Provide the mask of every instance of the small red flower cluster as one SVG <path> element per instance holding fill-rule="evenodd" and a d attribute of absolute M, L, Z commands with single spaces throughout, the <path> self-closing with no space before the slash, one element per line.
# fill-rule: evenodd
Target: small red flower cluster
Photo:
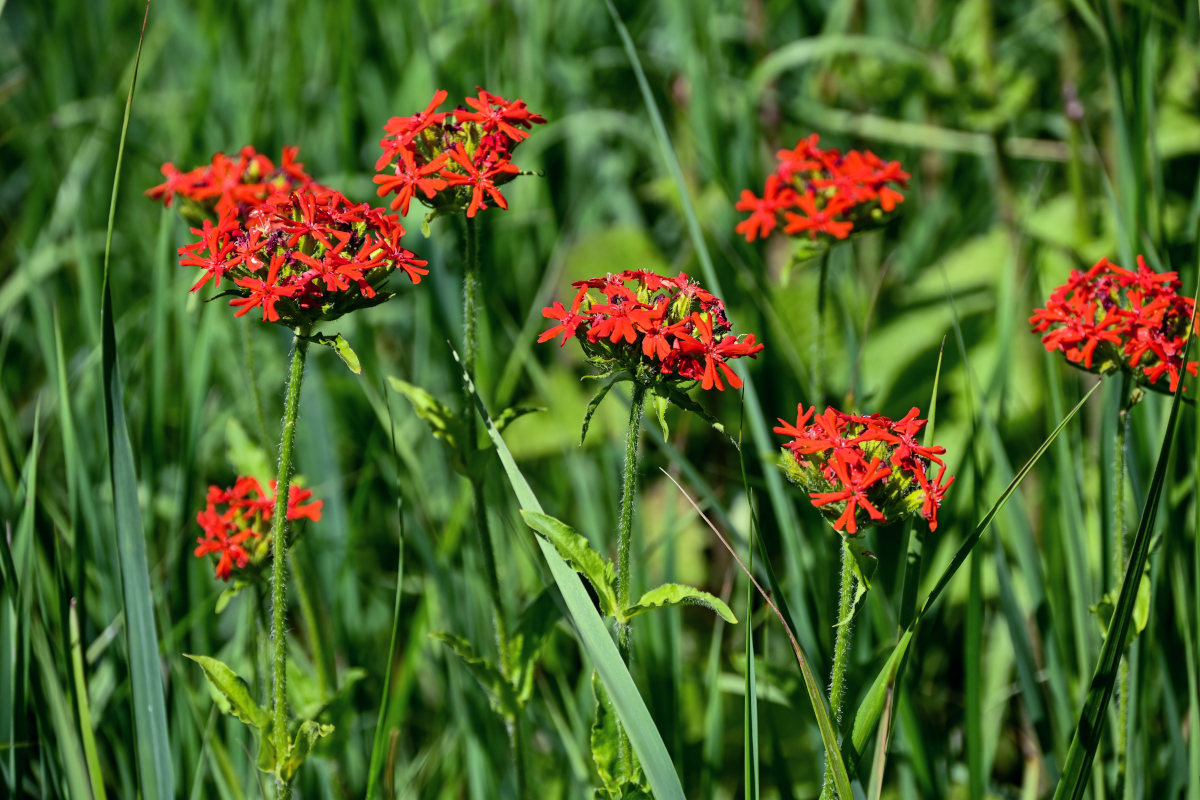
<path fill-rule="evenodd" d="M 416 197 L 437 212 L 456 213 L 464 209 L 470 218 L 493 202 L 504 210 L 508 204 L 498 188 L 520 171 L 511 161 L 511 151 L 530 134 L 526 132 L 534 124 L 545 124 L 544 118 L 529 111 L 521 99 L 510 101 L 477 87 L 480 95 L 464 99 L 469 108 L 461 106 L 449 112 L 435 111 L 447 98 L 447 91 L 438 90 L 425 110 L 408 117 L 392 117 L 384 127 L 387 134 L 379 143 L 384 152 L 376 164 L 378 195 L 396 194 L 390 207 L 407 215 L 411 199 Z"/>
<path fill-rule="evenodd" d="M 777 154 L 779 164 L 775 172 L 767 177 L 763 198 L 758 198 L 750 190 L 743 190 L 735 209 L 752 213 L 735 228 L 751 242 L 760 236 L 765 237 L 781 222 L 785 235 L 807 234 L 812 242 L 823 236 L 828 240 L 843 240 L 853 231 L 872 224 L 878 225 L 904 198 L 893 186 L 904 188 L 910 175 L 901 169 L 899 162 L 885 162 L 870 151 L 851 150 L 843 155 L 836 149 L 818 149 L 818 134 L 813 134 L 806 139 L 801 139 L 793 150 L 780 150 Z"/>
<path fill-rule="evenodd" d="M 1182 359 L 1195 299 L 1178 294 L 1180 286 L 1176 272 L 1158 273 L 1150 269 L 1139 254 L 1137 271 L 1130 271 L 1103 259 L 1086 272 L 1073 270 L 1067 283 L 1054 289 L 1045 308 L 1036 309 L 1030 320 L 1034 332 L 1045 332 L 1042 341 L 1048 351 L 1059 350 L 1072 363 L 1092 372 L 1109 373 L 1124 369 L 1140 382 L 1152 388 L 1166 374 L 1170 391 L 1175 391 L 1183 371 L 1197 375 L 1197 362 L 1191 361 L 1184 365 Z"/>
<path fill-rule="evenodd" d="M 794 438 L 784 445 L 784 468 L 791 480 L 809 491 L 811 502 L 832 522 L 834 529 L 853 536 L 862 527 L 889 524 L 916 512 L 927 520 L 931 531 L 937 528 L 937 511 L 954 477 L 945 478 L 946 466 L 939 456 L 946 452 L 941 446 L 921 446 L 916 437 L 927 421 L 918 418 L 919 409 L 914 408 L 903 418 L 895 421 L 881 414 L 863 415 L 846 414 L 829 407 L 817 416 L 815 406 L 805 412 L 801 403 L 798 407 L 795 425 L 780 419 L 773 432 Z M 934 463 L 941 467 L 935 479 L 931 474 Z"/>
<path fill-rule="evenodd" d="M 202 215 L 219 217 L 231 212 L 243 215 L 275 194 L 321 188 L 303 169 L 303 164 L 297 161 L 298 147 L 285 145 L 278 168 L 267 156 L 257 153 L 252 146 L 244 146 L 234 160 L 221 153 L 214 154 L 211 164 L 183 173 L 168 161 L 160 168 L 167 181 L 147 190 L 144 195 L 170 206 L 177 195 L 201 207 Z"/>
<path fill-rule="evenodd" d="M 572 283 L 577 291 L 569 310 L 558 301 L 543 310 L 543 315 L 560 323 L 538 337 L 541 343 L 562 335 L 562 345 L 571 337 L 578 337 L 590 362 L 607 372 L 624 369 L 640 380 L 700 380 L 703 389 L 724 389 L 723 377 L 734 390 L 743 384 L 726 362 L 742 356 L 753 356 L 764 347 L 755 343 L 754 333 L 739 337 L 731 334 L 723 303 L 683 273 L 671 278 L 640 270 L 628 270 L 618 274 Z M 589 293 L 594 288 L 603 294 L 602 301 Z"/>
<path fill-rule="evenodd" d="M 253 557 L 243 546 L 252 538 L 260 540 L 260 546 L 252 559 L 258 561 L 265 556 L 269 548 L 269 540 L 261 537 L 274 514 L 276 481 L 268 482 L 269 491 L 264 491 L 259 481 L 251 477 L 239 477 L 233 486 L 223 489 L 214 485 L 209 487 L 204 510 L 198 512 L 196 518 L 205 535 L 198 538 L 194 556 L 201 557 L 214 552 L 220 554 L 215 573 L 217 578 L 228 581 L 235 566 L 243 570 Z M 289 489 L 287 517 L 290 522 L 302 519 L 320 520 L 323 501 L 306 502 L 313 496 L 311 491 L 292 484 Z"/>
<path fill-rule="evenodd" d="M 179 249 L 180 265 L 200 267 L 205 273 L 191 289 L 195 292 L 211 279 L 218 288 L 223 277 L 231 277 L 238 297 L 230 301 L 239 316 L 261 307 L 264 321 L 280 322 L 291 327 L 335 318 L 357 308 L 378 304 L 392 295 L 378 291 L 394 269 L 402 269 L 414 284 L 429 271 L 422 268 L 427 264 L 399 244 L 405 231 L 397 216 L 364 204 L 353 204 L 335 190 L 312 187 L 308 190 L 274 195 L 242 216 L 228 210 L 214 225 L 210 219 L 191 231 L 200 239 Z"/>

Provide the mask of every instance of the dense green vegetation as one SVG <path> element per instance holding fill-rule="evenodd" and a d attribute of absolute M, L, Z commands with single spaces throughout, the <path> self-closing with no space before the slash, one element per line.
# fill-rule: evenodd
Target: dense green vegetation
<path fill-rule="evenodd" d="M 743 370 L 754 391 L 692 393 L 742 443 L 740 452 L 696 414 L 668 411 L 669 437 L 646 419 L 632 559 L 634 584 L 689 583 L 727 600 L 740 621 L 732 625 L 700 608 L 670 608 L 638 616 L 630 670 L 687 798 L 815 798 L 821 789 L 825 749 L 803 677 L 781 624 L 669 477 L 679 481 L 788 611 L 818 683 L 830 672 L 838 607 L 839 540 L 804 494 L 783 480 L 771 420 L 794 417 L 797 402 L 898 417 L 936 401 L 936 438 L 956 479 L 931 535 L 896 524 L 864 535 L 879 567 L 854 626 L 843 731 L 892 654 L 905 626 L 1019 471 L 1098 380 L 1043 349 L 1027 320 L 1055 286 L 1105 256 L 1130 267 L 1138 253 L 1194 292 L 1200 215 L 1200 21 L 1195 5 L 1097 0 L 919 2 L 731 0 L 615 4 L 633 48 L 601 0 L 294 3 L 158 2 L 150 7 L 111 227 L 111 318 L 101 318 L 110 198 L 143 10 L 139 3 L 0 2 L 0 693 L 0 795 L 19 797 L 273 797 L 246 726 L 220 712 L 192 652 L 217 656 L 246 678 L 260 703 L 270 695 L 268 586 L 242 592 L 217 613 L 224 585 L 193 552 L 206 487 L 273 471 L 291 335 L 194 294 L 174 252 L 190 238 L 183 219 L 142 196 L 166 160 L 186 169 L 250 143 L 266 154 L 295 143 L 309 173 L 357 201 L 375 200 L 372 172 L 386 119 L 419 111 L 439 87 L 455 101 L 479 87 L 523 100 L 549 121 L 522 144 L 516 162 L 541 173 L 506 186 L 509 208 L 479 215 L 483 303 L 476 385 L 488 410 L 534 405 L 503 436 L 540 506 L 615 556 L 629 394 L 619 386 L 600 408 L 581 447 L 579 426 L 593 389 L 578 347 L 536 343 L 545 305 L 570 298 L 569 282 L 633 268 L 718 280 L 732 321 L 767 345 Z M 1148 546 L 1149 585 L 1133 617 L 1147 621 L 1128 649 L 1126 798 L 1200 798 L 1200 599 L 1195 406 L 1182 404 L 1172 445 L 1171 396 L 1152 392 L 1129 412 L 1124 481 L 1115 480 L 1120 379 L 1105 379 L 1020 484 L 915 629 L 893 702 L 885 763 L 873 727 L 851 776 L 866 797 L 1049 797 L 1075 761 L 1071 746 L 1102 654 L 1102 628 L 1092 608 L 1121 583 L 1113 526 Z M 431 263 L 420 286 L 395 281 L 396 299 L 326 326 L 353 343 L 363 367 L 356 377 L 325 347 L 310 352 L 300 404 L 296 470 L 325 506 L 292 554 L 290 681 L 294 711 L 336 726 L 297 774 L 296 797 L 364 797 L 378 751 L 377 797 L 516 797 L 508 733 L 481 686 L 435 632 L 453 633 L 494 659 L 492 621 L 469 484 L 390 378 L 399 378 L 459 407 L 464 227 L 442 217 L 421 235 L 422 208 L 413 204 L 405 244 Z M 784 238 L 749 244 L 734 232 L 740 190 L 760 191 L 777 151 L 816 131 L 825 146 L 868 148 L 913 174 L 895 222 L 810 261 L 795 262 Z M 522 716 L 534 796 L 591 797 L 592 663 L 565 619 L 547 639 Z M 484 490 L 506 612 L 515 615 L 556 586 L 507 470 L 491 455 Z M 111 321 L 134 471 L 110 453 L 102 338 Z M 1084 797 L 1117 796 L 1118 702 L 1099 708 L 1103 725 Z M 133 700 L 161 668 L 166 727 Z M 116 544 L 138 540 L 144 530 L 144 569 Z"/>

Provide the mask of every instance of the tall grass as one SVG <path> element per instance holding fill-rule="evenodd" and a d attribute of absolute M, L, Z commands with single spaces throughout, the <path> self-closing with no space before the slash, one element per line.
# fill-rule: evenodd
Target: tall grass
<path fill-rule="evenodd" d="M 551 122 L 522 145 L 520 163 L 543 174 L 508 186 L 509 211 L 481 214 L 484 303 L 476 384 L 488 409 L 540 405 L 503 433 L 514 462 L 542 507 L 614 555 L 626 408 L 609 399 L 581 449 L 577 437 L 589 390 L 577 352 L 534 343 L 545 307 L 572 281 L 630 267 L 690 273 L 719 286 L 739 330 L 755 331 L 768 347 L 746 370 L 754 391 L 701 399 L 742 444 L 746 483 L 735 447 L 693 415 L 674 415 L 669 438 L 648 426 L 632 559 L 635 583 L 691 582 L 732 602 L 738 626 L 689 609 L 660 611 L 635 628 L 629 697 L 659 784 L 690 798 L 805 798 L 820 792 L 825 749 L 812 698 L 782 630 L 660 468 L 677 478 L 771 589 L 816 675 L 829 672 L 837 604 L 837 542 L 820 517 L 777 476 L 768 421 L 814 402 L 898 415 L 928 405 L 936 374 L 937 437 L 957 478 L 935 534 L 886 529 L 870 535 L 879 563 L 850 654 L 841 752 L 856 793 L 882 798 L 1013 797 L 1115 796 L 1118 716 L 1097 702 L 1095 676 L 1107 679 L 1112 661 L 1091 606 L 1122 581 L 1112 551 L 1116 382 L 1105 382 L 1051 444 L 968 555 L 960 550 L 991 506 L 1095 382 L 1043 351 L 1024 320 L 1073 267 L 1144 253 L 1152 265 L 1196 282 L 1200 165 L 1198 8 L 1085 0 L 892 4 L 713 0 L 665 4 L 558 2 L 165 3 L 153 5 L 136 68 L 142 7 L 64 1 L 0 5 L 0 797 L 261 796 L 252 736 L 218 712 L 201 674 L 181 653 L 209 653 L 236 667 L 264 702 L 270 685 L 262 621 L 248 592 L 216 614 L 222 586 L 192 553 L 204 490 L 273 452 L 288 337 L 190 294 L 174 260 L 187 228 L 140 195 L 167 159 L 185 168 L 250 143 L 268 153 L 293 142 L 316 178 L 366 201 L 383 121 L 423 106 L 436 87 L 461 97 L 477 86 L 522 99 Z M 410 293 L 337 324 L 363 360 L 360 378 L 325 351 L 310 356 L 296 469 L 327 505 L 295 555 L 289 689 L 337 727 L 297 776 L 298 797 L 513 798 L 515 787 L 505 725 L 469 672 L 428 632 L 452 631 L 492 658 L 491 608 L 472 535 L 472 495 L 422 421 L 385 386 L 391 376 L 454 399 L 462 377 L 449 345 L 462 329 L 460 242 L 449 224 L 422 239 L 415 205 L 407 245 L 430 260 L 431 275 Z M 1192 405 L 1151 393 L 1129 418 L 1124 495 L 1152 579 L 1148 624 L 1129 650 L 1127 797 L 1200 797 L 1200 703 L 1198 689 L 1200 432 Z M 839 248 L 829 262 L 825 315 L 817 317 L 818 267 L 735 235 L 737 192 L 760 185 L 776 150 L 815 130 L 826 145 L 868 147 L 915 175 L 896 224 Z M 537 796 L 590 797 L 591 658 L 568 614 L 546 644 L 524 721 Z M 556 582 L 497 460 L 484 488 L 507 608 L 515 614 Z M 892 734 L 876 756 L 878 723 L 856 732 L 853 711 L 876 702 Z M 125 99 L 137 68 L 138 82 L 116 184 Z M 1090 767 L 1073 741 L 1082 716 L 1093 755 Z M 900 637 L 933 589 L 939 593 L 907 640 Z M 965 568 L 937 583 L 958 553 Z M 157 680 L 164 702 L 144 701 Z"/>

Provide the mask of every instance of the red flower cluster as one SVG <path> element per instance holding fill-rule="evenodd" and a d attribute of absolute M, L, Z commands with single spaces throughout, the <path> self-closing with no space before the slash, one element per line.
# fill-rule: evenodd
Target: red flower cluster
<path fill-rule="evenodd" d="M 505 210 L 508 206 L 498 187 L 512 179 L 520 170 L 511 163 L 511 151 L 526 138 L 533 124 L 545 124 L 544 118 L 529 111 L 521 99 L 510 101 L 477 87 L 480 95 L 464 99 L 468 107 L 460 106 L 449 112 L 435 111 L 447 98 L 447 91 L 438 90 L 425 110 L 408 117 L 392 117 L 384 127 L 387 134 L 379 143 L 384 152 L 376 164 L 378 195 L 395 194 L 390 207 L 407 215 L 411 199 L 416 197 L 439 213 L 457 213 L 464 209 L 469 218 L 492 203 Z"/>
<path fill-rule="evenodd" d="M 590 362 L 607 372 L 624 369 L 639 380 L 699 380 L 703 389 L 724 389 L 723 377 L 733 389 L 743 384 L 726 362 L 740 356 L 753 356 L 764 347 L 750 334 L 740 337 L 731 334 L 723 303 L 683 273 L 672 279 L 641 270 L 628 270 L 618 274 L 572 283 L 577 290 L 569 310 L 559 302 L 543 309 L 543 315 L 560 323 L 539 336 L 541 343 L 562 335 L 562 345 L 571 337 L 578 337 Z M 592 289 L 601 291 L 603 300 L 592 296 Z"/>
<path fill-rule="evenodd" d="M 777 154 L 779 164 L 775 172 L 767 177 L 762 199 L 744 189 L 735 209 L 752 213 L 735 228 L 751 242 L 760 236 L 765 237 L 779 224 L 783 224 L 783 233 L 791 235 L 806 234 L 812 242 L 823 236 L 826 241 L 846 239 L 852 230 L 879 224 L 904 198 L 894 187 L 904 188 L 910 175 L 901 169 L 899 162 L 885 162 L 869 151 L 850 150 L 843 155 L 836 149 L 818 149 L 818 134 L 812 134 L 806 139 L 801 139 L 793 150 L 780 150 Z"/>
<path fill-rule="evenodd" d="M 1152 388 L 1166 374 L 1170 392 L 1176 390 L 1182 371 L 1197 375 L 1197 361 L 1183 364 L 1182 357 L 1195 300 L 1178 294 L 1180 286 L 1176 272 L 1157 273 L 1150 269 L 1139 254 L 1137 271 L 1130 271 L 1103 259 L 1086 272 L 1073 270 L 1067 283 L 1054 289 L 1044 309 L 1036 309 L 1030 320 L 1034 332 L 1045 332 L 1042 341 L 1048 351 L 1060 350 L 1070 362 L 1092 372 L 1109 373 L 1124 369 L 1140 382 Z"/>
<path fill-rule="evenodd" d="M 235 566 L 243 570 L 252 560 L 260 561 L 269 551 L 269 540 L 262 537 L 274 511 L 276 481 L 269 481 L 269 492 L 264 491 L 259 481 L 251 477 L 239 477 L 233 486 L 223 489 L 214 485 L 209 487 L 205 509 L 197 513 L 197 521 L 206 535 L 198 538 L 194 556 L 201 557 L 213 552 L 220 554 L 215 573 L 217 578 L 228 581 Z M 313 496 L 311 491 L 292 484 L 289 489 L 287 517 L 290 522 L 301 519 L 320 520 L 323 501 L 306 502 Z M 259 540 L 260 544 L 253 556 L 244 546 L 250 538 Z"/>
<path fill-rule="evenodd" d="M 275 194 L 321 188 L 303 169 L 303 164 L 297 161 L 298 147 L 285 145 L 278 168 L 268 157 L 247 146 L 242 148 L 235 160 L 220 153 L 214 154 L 211 164 L 183 173 L 168 161 L 161 169 L 166 181 L 145 191 L 145 195 L 170 206 L 177 195 L 201 208 L 201 216 L 219 217 L 231 212 L 243 215 Z"/>
<path fill-rule="evenodd" d="M 353 204 L 335 190 L 313 187 L 305 191 L 274 195 L 242 216 L 228 210 L 215 225 L 209 220 L 191 230 L 200 240 L 178 249 L 181 265 L 199 267 L 205 272 L 192 289 L 193 293 L 210 280 L 219 288 L 223 277 L 231 278 L 237 317 L 261 307 L 264 320 L 293 326 L 332 319 L 357 308 L 378 304 L 392 295 L 378 291 L 394 269 L 402 269 L 414 284 L 429 271 L 422 268 L 427 264 L 399 244 L 405 232 L 397 216 L 364 204 Z"/>
<path fill-rule="evenodd" d="M 954 478 L 945 478 L 946 466 L 939 456 L 946 452 L 941 446 L 921 446 L 916 437 L 927 421 L 919 418 L 917 407 L 896 422 L 882 414 L 862 415 L 845 414 L 830 407 L 817 416 L 815 406 L 806 411 L 798 405 L 795 425 L 780 419 L 773 432 L 794 438 L 784 445 L 784 468 L 791 480 L 809 491 L 811 501 L 832 523 L 835 530 L 855 535 L 861 527 L 888 524 L 916 512 L 927 520 L 931 531 L 937 528 L 937 510 Z M 934 463 L 940 467 L 936 479 L 931 475 Z"/>

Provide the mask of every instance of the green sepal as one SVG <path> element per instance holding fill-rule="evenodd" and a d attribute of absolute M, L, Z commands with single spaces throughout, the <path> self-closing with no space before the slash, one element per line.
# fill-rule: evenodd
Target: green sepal
<path fill-rule="evenodd" d="M 854 597 L 848 618 L 837 621 L 838 627 L 852 621 L 862 608 L 862 603 L 871 586 L 871 580 L 876 570 L 878 561 L 874 553 L 868 550 L 856 536 L 843 536 L 844 544 L 850 549 L 852 557 L 850 564 L 855 579 Z"/>
<path fill-rule="evenodd" d="M 647 592 L 634 604 L 625 609 L 619 621 L 623 623 L 635 616 L 653 608 L 683 605 L 697 605 L 707 608 L 731 624 L 736 624 L 738 620 L 726 603 L 719 598 L 709 593 L 687 585 L 675 583 L 667 583 Z"/>
<path fill-rule="evenodd" d="M 533 679 L 541 649 L 562 614 L 552 592 L 546 588 L 522 612 L 517 626 L 509 638 L 508 646 L 511 681 L 518 706 L 524 709 L 532 695 Z"/>
<path fill-rule="evenodd" d="M 599 381 L 599 387 L 589 402 L 583 418 L 580 441 L 580 446 L 584 443 L 591 420 L 600 403 L 615 384 L 621 381 L 634 379 L 632 375 L 628 370 L 614 370 L 605 374 L 584 376 L 585 378 Z"/>
<path fill-rule="evenodd" d="M 1151 584 L 1148 572 L 1143 572 L 1140 580 L 1131 618 L 1131 624 L 1127 630 L 1126 639 L 1121 649 L 1127 649 L 1135 637 L 1142 633 L 1148 624 L 1151 600 Z M 1089 610 L 1096 615 L 1103 638 L 1107 637 L 1112 617 L 1116 607 L 1120 593 L 1119 587 L 1106 593 L 1097 603 L 1090 606 Z"/>
<path fill-rule="evenodd" d="M 448 645 L 459 658 L 486 692 L 492 707 L 496 712 L 507 717 L 514 717 L 519 711 L 520 706 L 514 689 L 498 666 L 478 655 L 471 644 L 463 638 L 444 632 L 433 632 L 428 635 Z"/>
<path fill-rule="evenodd" d="M 596 797 L 615 800 L 648 797 L 645 793 L 646 781 L 639 762 L 633 753 L 629 754 L 631 771 L 623 764 L 620 755 L 620 723 L 612 707 L 611 700 L 594 671 L 591 682 L 596 702 L 595 717 L 589 734 L 593 761 L 603 786 L 596 791 Z"/>
<path fill-rule="evenodd" d="M 452 453 L 452 464 L 457 473 L 468 475 L 468 467 L 463 451 L 467 438 L 462 418 L 424 389 L 394 377 L 389 377 L 389 383 L 393 390 L 403 395 L 410 401 L 416 414 L 428 424 L 435 438 L 440 438 L 449 446 Z"/>
<path fill-rule="evenodd" d="M 253 698 L 248 684 L 224 663 L 212 657 L 185 653 L 183 655 L 199 664 L 211 687 L 216 690 L 218 705 L 224 713 L 230 714 L 250 726 L 260 731 L 269 726 L 271 719 L 269 712 L 260 706 Z"/>
<path fill-rule="evenodd" d="M 340 333 L 332 336 L 318 333 L 307 337 L 307 341 L 328 346 L 341 358 L 351 372 L 355 374 L 361 374 L 361 365 L 358 357 L 347 341 Z"/>
<path fill-rule="evenodd" d="M 601 615 L 616 618 L 619 608 L 616 591 L 616 576 L 613 564 L 594 549 L 586 538 L 559 520 L 540 512 L 522 509 L 521 514 L 527 525 L 545 537 L 569 566 L 589 581 L 598 596 Z"/>
<path fill-rule="evenodd" d="M 334 730 L 334 725 L 323 725 L 311 720 L 305 720 L 301 724 L 291 745 L 288 754 L 281 767 L 281 776 L 285 782 L 291 782 L 299 768 L 309 755 L 313 747 L 318 740 L 331 734 Z"/>

